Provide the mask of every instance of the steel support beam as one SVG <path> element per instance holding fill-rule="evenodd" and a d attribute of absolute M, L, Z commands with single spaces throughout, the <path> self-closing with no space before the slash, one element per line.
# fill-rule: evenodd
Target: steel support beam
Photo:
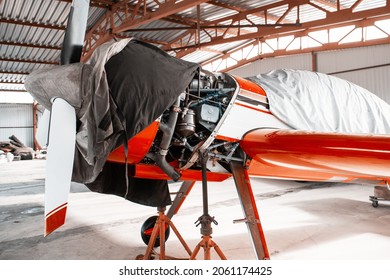
<path fill-rule="evenodd" d="M 188 31 L 168 44 L 162 48 L 167 51 L 176 51 L 176 57 L 180 58 L 195 51 L 199 48 L 212 46 L 220 44 L 249 40 L 260 39 L 277 34 L 278 37 L 282 36 L 286 36 L 295 32 L 327 26 L 327 27 L 341 23 L 350 22 L 367 18 L 372 18 L 386 15 L 390 15 L 390 5 L 388 1 L 386 5 L 387 6 L 368 10 L 354 12 L 352 7 L 348 9 L 341 9 L 334 11 L 326 10 L 325 17 L 321 19 L 302 23 L 300 27 L 292 26 L 277 27 L 263 28 L 259 27 L 254 31 L 248 32 L 245 34 L 240 33 L 241 27 L 234 27 L 237 31 L 237 36 L 227 36 L 215 33 L 213 37 L 209 34 L 209 41 L 198 44 L 193 40 L 196 31 L 192 30 Z M 283 1 L 239 13 L 234 15 L 225 17 L 209 23 L 209 25 L 215 24 L 216 28 L 223 22 L 237 23 L 243 20 L 246 20 L 249 15 L 254 15 L 260 13 L 264 14 L 266 18 L 270 10 L 279 6 L 288 4 L 287 11 L 291 11 L 294 6 L 299 10 L 304 5 L 310 5 L 315 9 L 319 9 L 317 5 L 313 4 L 310 0 L 302 0 L 298 1 Z M 276 22 L 283 23 L 283 19 L 289 13 L 283 13 Z M 299 22 L 299 13 L 296 13 L 296 22 Z M 172 47 L 172 45 L 182 45 L 179 47 Z M 355 5 L 361 2 L 356 0 Z"/>
<path fill-rule="evenodd" d="M 376 21 L 381 20 L 390 19 L 390 15 L 388 16 L 384 16 L 360 20 L 333 25 L 332 28 L 337 28 L 349 26 L 356 26 L 353 30 L 336 42 L 325 42 L 316 47 L 305 48 L 300 44 L 299 48 L 290 50 L 288 48 L 291 43 L 283 48 L 278 48 L 271 52 L 262 52 L 262 45 L 267 44 L 267 40 L 280 38 L 280 35 L 273 35 L 264 37 L 242 45 L 238 48 L 234 49 L 207 61 L 201 64 L 209 70 L 214 71 L 229 71 L 260 59 L 279 56 L 317 52 L 331 50 L 351 48 L 355 47 L 377 45 L 390 43 L 390 35 L 384 38 L 372 40 L 364 40 L 363 37 L 360 41 L 348 43 L 342 43 L 342 40 L 355 29 L 374 26 Z M 330 27 L 323 27 L 319 28 L 310 28 L 305 30 L 301 30 L 283 35 L 292 37 L 292 40 L 301 40 L 301 38 L 308 37 L 315 41 L 315 38 L 309 36 L 312 32 L 323 31 L 330 32 Z M 237 62 L 233 65 L 227 67 L 227 60 L 234 60 Z M 243 50 L 248 50 L 248 48 L 254 48 L 258 54 L 254 55 L 252 51 L 246 51 L 246 55 Z M 241 52 L 241 56 L 237 54 Z"/>
<path fill-rule="evenodd" d="M 107 9 L 111 7 L 111 6 L 115 3 L 110 0 L 91 0 L 90 5 L 92 7 L 105 8 Z M 72 3 L 73 0 L 58 0 L 56 1 L 63 2 Z"/>
<path fill-rule="evenodd" d="M 15 75 L 26 75 L 30 74 L 30 72 L 14 71 L 5 71 L 1 70 L 0 73 L 1 74 L 3 74 L 8 75 L 6 74 Z"/>
<path fill-rule="evenodd" d="M 24 83 L 25 82 L 19 81 L 7 81 L 9 80 L 5 81 L 1 80 L 1 77 L 0 80 L 0 84 L 16 84 L 14 85 L 19 84 L 23 85 Z"/>
<path fill-rule="evenodd" d="M 146 13 L 143 17 L 136 18 L 132 17 L 126 19 L 118 26 L 113 28 L 113 33 L 120 33 L 132 28 L 163 18 L 176 13 L 192 7 L 208 1 L 209 0 L 188 0 L 178 1 L 174 0 L 172 1 L 167 1 L 159 5 L 159 8 L 155 11 L 150 13 Z"/>
<path fill-rule="evenodd" d="M 247 35 L 252 36 L 253 32 L 249 32 L 239 26 L 241 23 L 241 21 L 246 21 L 251 22 L 248 17 L 250 16 L 254 16 L 258 18 L 265 18 L 265 24 L 277 22 L 280 18 L 271 13 L 270 10 L 275 8 L 284 6 L 292 1 L 281 1 L 279 2 L 263 6 L 249 10 L 244 10 L 236 14 L 229 16 L 224 17 L 213 21 L 208 22 L 208 25 L 214 25 L 216 30 L 221 23 L 231 22 L 229 23 L 233 26 L 231 31 L 235 30 L 236 36 L 229 36 L 231 39 L 236 37 L 241 34 Z M 180 47 L 174 49 L 178 51 L 176 55 L 179 58 L 196 50 L 196 45 L 192 41 L 195 31 L 189 30 L 173 40 L 167 45 L 163 47 L 164 51 L 173 50 L 173 45 L 180 45 Z M 213 37 L 209 32 L 208 35 L 211 43 L 214 40 L 218 39 L 222 41 L 227 38 L 226 32 L 221 35 L 216 32 Z M 300 1 L 294 1 L 295 5 L 298 5 Z M 278 32 L 284 28 L 277 28 Z M 275 31 L 275 25 L 271 30 Z M 233 41 L 238 41 L 242 39 L 240 39 Z M 209 45 L 215 45 L 214 43 Z"/>
<path fill-rule="evenodd" d="M 59 62 L 54 61 L 50 61 L 34 60 L 30 59 L 16 58 L 4 58 L 0 57 L 0 61 L 13 62 L 29 63 L 40 64 L 58 65 L 59 65 Z"/>
<path fill-rule="evenodd" d="M 208 1 L 209 0 L 185 0 L 181 1 L 173 0 L 162 3 L 157 2 L 159 7 L 152 11 L 146 7 L 144 0 L 138 0 L 137 5 L 131 5 L 124 1 L 118 2 L 111 6 L 110 10 L 105 13 L 91 29 L 87 32 L 84 52 L 82 60 L 84 61 L 88 59 L 97 46 L 113 38 L 116 34 L 120 34 L 130 29 L 158 20 L 166 18 L 186 9 Z M 189 23 L 184 18 L 183 22 Z M 176 20 L 180 20 L 177 16 Z"/>
<path fill-rule="evenodd" d="M 34 149 L 35 151 L 39 150 L 43 149 L 42 148 L 38 141 L 36 137 L 37 136 L 38 122 L 38 118 L 37 114 L 38 110 L 38 104 L 36 100 L 34 100 L 33 103 L 33 133 L 34 145 Z"/>
<path fill-rule="evenodd" d="M 19 92 L 23 93 L 28 92 L 26 90 L 12 89 L 1 89 L 0 87 L 0 92 Z"/>
<path fill-rule="evenodd" d="M 234 5 L 234 3 L 226 3 L 220 2 L 216 0 L 209 0 L 208 3 L 209 4 L 220 7 L 233 10 L 240 12 L 242 12 L 246 10 L 242 8 Z"/>
<path fill-rule="evenodd" d="M 56 50 L 61 50 L 61 48 L 60 46 L 50 45 L 45 45 L 29 43 L 20 42 L 10 41 L 6 41 L 0 40 L 0 45 L 18 46 L 21 47 L 38 48 Z"/>
<path fill-rule="evenodd" d="M 23 20 L 19 20 L 3 18 L 0 18 L 0 24 L 3 23 L 28 26 L 43 28 L 48 29 L 65 30 L 65 26 L 52 24 L 48 24 L 44 23 L 34 22 Z"/>

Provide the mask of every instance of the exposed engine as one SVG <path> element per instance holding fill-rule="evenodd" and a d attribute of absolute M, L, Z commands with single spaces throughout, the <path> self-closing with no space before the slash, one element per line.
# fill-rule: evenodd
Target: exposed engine
<path fill-rule="evenodd" d="M 160 130 L 145 160 L 145 161 L 154 160 L 172 179 L 177 180 L 180 174 L 167 163 L 176 161 L 174 165 L 181 170 L 192 168 L 199 168 L 196 164 L 198 157 L 198 152 L 200 149 L 209 151 L 209 156 L 213 164 L 207 167 L 215 171 L 222 170 L 228 166 L 228 163 L 237 147 L 237 145 L 221 140 L 215 139 L 216 132 L 218 125 L 230 103 L 236 90 L 236 82 L 228 75 L 220 73 L 201 73 L 196 75 L 184 93 L 182 93 L 174 106 L 164 112 L 161 118 Z"/>

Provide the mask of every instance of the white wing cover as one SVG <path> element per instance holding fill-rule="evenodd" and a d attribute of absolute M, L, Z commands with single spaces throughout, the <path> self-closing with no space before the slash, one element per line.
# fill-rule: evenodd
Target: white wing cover
<path fill-rule="evenodd" d="M 324 132 L 362 133 L 383 134 L 390 134 L 390 106 L 374 94 L 363 88 L 345 80 L 332 76 L 320 73 L 300 70 L 291 70 L 281 69 L 272 71 L 268 73 L 258 75 L 249 79 L 260 85 L 266 92 L 270 107 L 270 111 L 278 118 L 294 129 Z"/>

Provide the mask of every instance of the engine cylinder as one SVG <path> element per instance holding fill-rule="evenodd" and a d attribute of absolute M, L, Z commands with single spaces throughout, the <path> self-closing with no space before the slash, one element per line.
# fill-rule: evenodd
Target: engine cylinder
<path fill-rule="evenodd" d="M 194 134 L 195 132 L 195 113 L 192 109 L 188 109 L 188 110 L 184 116 L 182 115 L 184 114 L 179 114 L 179 117 L 176 128 L 176 132 L 182 137 L 188 137 Z"/>

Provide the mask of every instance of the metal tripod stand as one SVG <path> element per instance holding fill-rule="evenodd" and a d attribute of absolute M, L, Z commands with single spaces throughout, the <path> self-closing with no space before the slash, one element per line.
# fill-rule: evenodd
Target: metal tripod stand
<path fill-rule="evenodd" d="M 157 255 L 160 260 L 171 259 L 177 259 L 172 257 L 166 256 L 165 251 L 165 234 L 166 226 L 169 226 L 174 232 L 187 252 L 191 257 L 192 253 L 190 249 L 170 219 L 165 213 L 165 207 L 158 207 L 158 212 L 159 216 L 153 229 L 149 243 L 145 254 L 143 255 L 137 256 L 137 260 L 138 259 L 148 260 L 152 258 L 152 255 Z M 155 243 L 158 236 L 160 240 L 160 254 L 156 253 L 153 249 Z"/>
<path fill-rule="evenodd" d="M 226 258 L 222 251 L 217 244 L 213 241 L 211 236 L 212 232 L 211 224 L 213 223 L 217 225 L 217 223 L 214 218 L 209 215 L 208 210 L 208 200 L 207 177 L 207 170 L 208 150 L 200 150 L 199 152 L 202 169 L 202 187 L 203 209 L 203 215 L 199 217 L 196 222 L 196 226 L 201 226 L 200 230 L 202 237 L 200 242 L 198 243 L 190 257 L 190 260 L 194 260 L 202 247 L 204 250 L 204 260 L 211 260 L 211 249 L 214 248 L 221 260 L 226 260 Z"/>

